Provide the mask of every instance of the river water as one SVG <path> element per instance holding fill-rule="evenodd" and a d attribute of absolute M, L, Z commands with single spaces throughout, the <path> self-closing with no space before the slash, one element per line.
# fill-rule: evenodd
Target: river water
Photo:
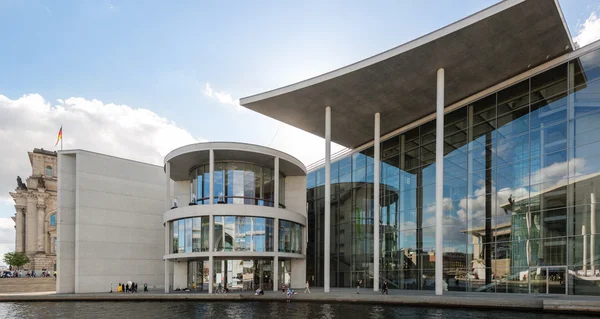
<path fill-rule="evenodd" d="M 550 314 L 508 311 L 484 311 L 480 310 L 425 308 L 387 305 L 310 303 L 302 302 L 198 302 L 194 301 L 178 302 L 124 302 L 14 302 L 0 303 L 0 318 L 38 319 L 43 318 L 83 318 L 87 319 L 100 318 L 145 318 L 149 319 L 156 318 L 273 318 L 283 319 L 304 318 L 316 319 L 321 318 L 341 318 L 345 319 L 362 318 L 436 318 L 455 319 L 462 318 L 485 319 L 536 318 L 553 319 L 562 318 L 575 319 L 592 317 L 561 314 Z"/>

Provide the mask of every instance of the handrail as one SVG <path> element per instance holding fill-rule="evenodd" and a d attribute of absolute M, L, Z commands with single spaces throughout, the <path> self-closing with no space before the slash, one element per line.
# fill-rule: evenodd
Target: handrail
<path fill-rule="evenodd" d="M 349 148 L 345 148 L 331 155 L 331 162 L 340 158 L 350 153 L 354 150 Z M 307 171 L 309 171 L 315 169 L 320 166 L 325 164 L 325 158 L 324 158 L 306 166 Z"/>
<path fill-rule="evenodd" d="M 257 197 L 239 196 L 222 196 L 223 199 L 229 199 L 231 198 L 236 199 L 234 198 L 242 199 L 261 200 L 261 201 L 269 203 L 274 203 L 274 200 L 266 199 Z M 196 200 L 196 202 L 208 200 L 210 200 L 210 197 L 204 197 Z M 218 200 L 220 197 L 218 196 L 214 198 Z M 225 202 L 216 202 L 219 203 L 227 203 Z"/>

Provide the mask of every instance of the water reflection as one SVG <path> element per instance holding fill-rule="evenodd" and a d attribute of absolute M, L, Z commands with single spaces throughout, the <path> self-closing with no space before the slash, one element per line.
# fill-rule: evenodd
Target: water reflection
<path fill-rule="evenodd" d="M 101 318 L 217 318 L 284 318 L 288 319 L 303 318 L 414 318 L 442 318 L 447 319 L 470 318 L 480 319 L 541 318 L 547 319 L 566 318 L 576 319 L 587 317 L 505 311 L 486 311 L 463 309 L 419 308 L 402 306 L 355 304 L 326 304 L 295 302 L 289 303 L 283 302 L 214 302 L 210 303 L 190 302 L 41 302 L 19 303 L 0 303 L 0 318 L 10 319 L 14 318 L 31 319 L 36 318 L 84 318 L 88 319 Z"/>

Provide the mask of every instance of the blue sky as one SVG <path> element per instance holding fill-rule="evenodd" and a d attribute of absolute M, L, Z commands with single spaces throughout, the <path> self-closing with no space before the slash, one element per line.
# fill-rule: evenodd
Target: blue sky
<path fill-rule="evenodd" d="M 125 113 L 133 120 L 143 118 L 138 109 L 150 110 L 149 120 L 160 134 L 142 142 L 145 146 L 122 156 L 159 163 L 161 156 L 174 146 L 190 141 L 219 140 L 241 141 L 276 147 L 288 152 L 308 164 L 323 157 L 320 139 L 236 106 L 237 99 L 305 79 L 335 69 L 394 47 L 472 14 L 497 2 L 488 0 L 386 1 L 113 1 L 12 1 L 0 0 L 0 99 L 0 103 L 23 107 L 29 117 L 2 122 L 0 113 L 0 131 L 6 140 L 0 139 L 0 150 L 5 158 L 0 163 L 0 218 L 11 217 L 15 213 L 8 192 L 14 189 L 16 175 L 26 176 L 30 174 L 26 152 L 38 147 L 52 149 L 60 123 L 65 126 L 65 148 L 86 148 L 119 155 L 136 143 L 126 125 L 113 125 L 114 119 Z M 600 0 L 559 0 L 572 35 L 576 36 L 584 23 L 595 12 L 600 12 Z M 87 125 L 75 111 L 94 106 L 95 112 L 86 112 L 85 119 L 98 126 Z M 156 153 L 141 154 L 147 149 L 159 149 Z M 13 245 L 0 238 L 0 244 Z"/>

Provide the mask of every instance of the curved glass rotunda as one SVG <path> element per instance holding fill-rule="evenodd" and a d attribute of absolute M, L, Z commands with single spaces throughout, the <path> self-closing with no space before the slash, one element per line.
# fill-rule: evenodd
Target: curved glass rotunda
<path fill-rule="evenodd" d="M 235 291 L 253 291 L 259 288 L 266 290 L 277 290 L 283 283 L 288 287 L 303 287 L 306 278 L 306 169 L 300 161 L 289 155 L 273 149 L 251 144 L 215 142 L 189 145 L 174 150 L 165 157 L 166 186 L 165 229 L 165 291 L 189 290 L 213 292 L 219 286 Z"/>

